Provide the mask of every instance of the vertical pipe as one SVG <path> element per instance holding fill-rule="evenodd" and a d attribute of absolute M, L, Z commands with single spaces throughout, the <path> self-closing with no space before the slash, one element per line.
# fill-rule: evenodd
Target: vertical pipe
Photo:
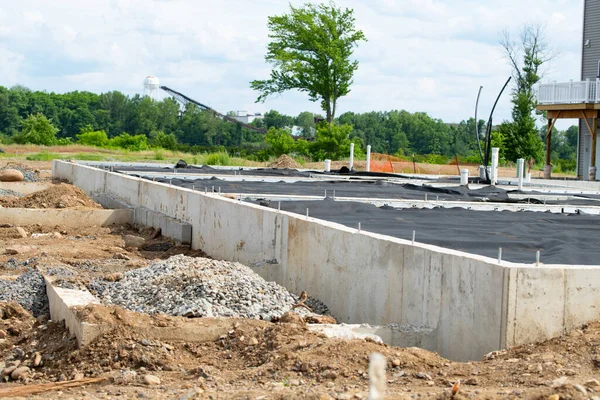
<path fill-rule="evenodd" d="M 539 249 L 536 253 L 536 266 L 539 266 L 540 258 L 540 253 Z"/>
<path fill-rule="evenodd" d="M 350 146 L 350 154 L 349 169 L 352 170 L 353 170 L 354 154 L 354 143 L 351 143 Z"/>
<path fill-rule="evenodd" d="M 412 237 L 412 244 L 416 243 L 415 242 L 416 236 L 416 232 L 417 231 L 413 230 Z"/>
<path fill-rule="evenodd" d="M 517 161 L 517 165 L 518 183 L 518 191 L 522 191 L 523 186 L 524 170 L 524 159 L 520 157 Z"/>
<path fill-rule="evenodd" d="M 326 172 L 330 172 L 331 168 L 331 160 L 327 159 L 325 160 L 324 161 L 324 171 Z"/>
<path fill-rule="evenodd" d="M 467 186 L 468 184 L 469 170 L 467 169 L 461 169 L 460 172 L 460 185 L 463 186 Z"/>
<path fill-rule="evenodd" d="M 491 183 L 492 185 L 496 185 L 497 181 L 498 169 L 499 149 L 500 148 L 495 147 L 493 148 L 492 149 L 492 155 L 491 176 Z"/>
<path fill-rule="evenodd" d="M 370 172 L 370 168 L 371 152 L 371 145 L 368 145 L 367 148 L 367 152 L 366 167 L 366 171 L 369 172 Z"/>
<path fill-rule="evenodd" d="M 500 265 L 502 258 L 502 249 L 500 246 L 498 249 L 498 262 Z"/>

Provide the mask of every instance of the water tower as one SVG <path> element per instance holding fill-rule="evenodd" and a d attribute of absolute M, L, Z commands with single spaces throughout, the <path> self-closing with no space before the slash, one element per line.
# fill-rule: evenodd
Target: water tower
<path fill-rule="evenodd" d="M 159 95 L 160 89 L 159 80 L 157 77 L 153 76 L 148 76 L 145 78 L 144 85 L 144 95 L 149 97 L 154 100 L 157 101 L 159 100 Z"/>

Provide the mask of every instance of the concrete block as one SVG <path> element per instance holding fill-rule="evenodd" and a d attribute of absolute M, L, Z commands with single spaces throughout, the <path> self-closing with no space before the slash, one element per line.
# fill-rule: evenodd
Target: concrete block
<path fill-rule="evenodd" d="M 91 196 L 92 199 L 101 205 L 106 209 L 128 209 L 132 207 L 128 204 L 105 194 L 97 194 Z"/>
<path fill-rule="evenodd" d="M 72 307 L 79 306 L 85 306 L 89 304 L 99 304 L 99 301 L 88 291 L 68 289 L 53 286 L 50 280 L 45 277 L 46 285 L 46 290 L 49 302 L 50 315 L 52 320 L 59 321 L 65 321 L 65 325 L 69 331 L 76 337 L 79 348 L 90 343 L 105 332 L 104 327 L 94 324 L 82 323 L 72 309 Z"/>

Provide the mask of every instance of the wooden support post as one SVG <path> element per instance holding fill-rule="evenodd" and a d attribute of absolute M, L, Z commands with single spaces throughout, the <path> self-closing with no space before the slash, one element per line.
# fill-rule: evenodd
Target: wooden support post
<path fill-rule="evenodd" d="M 550 179 L 551 177 L 551 136 L 554 125 L 560 115 L 560 111 L 554 119 L 548 117 L 548 128 L 546 136 L 546 156 L 544 172 L 544 179 Z"/>
<path fill-rule="evenodd" d="M 595 182 L 596 178 L 596 152 L 597 138 L 598 122 L 598 118 L 593 118 L 592 121 L 593 124 L 591 133 L 592 137 L 591 161 L 590 175 L 589 179 Z"/>

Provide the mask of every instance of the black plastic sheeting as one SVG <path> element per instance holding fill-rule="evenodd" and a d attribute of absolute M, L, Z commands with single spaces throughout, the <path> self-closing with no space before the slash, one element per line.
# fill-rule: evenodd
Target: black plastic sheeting
<path fill-rule="evenodd" d="M 308 181 L 286 182 L 227 181 L 214 177 L 207 179 L 181 179 L 174 176 L 172 179 L 162 178 L 156 178 L 156 182 L 169 183 L 174 185 L 202 191 L 227 193 L 258 194 L 301 196 L 325 196 L 325 190 L 328 196 L 333 196 L 333 190 L 336 197 L 390 199 L 424 200 L 426 195 L 429 201 L 454 201 L 541 204 L 545 203 L 540 193 L 532 193 L 527 199 L 509 199 L 509 193 L 520 193 L 516 191 L 509 191 L 493 186 L 488 186 L 477 189 L 459 186 L 435 187 L 429 185 L 399 184 L 393 183 L 383 180 L 358 180 L 348 181 L 344 180 L 328 181 L 320 180 Z M 545 204 L 594 205 L 600 205 L 599 196 L 588 195 L 587 197 L 578 195 L 579 199 L 564 201 L 549 201 Z M 147 179 L 153 179 L 143 174 L 134 174 Z"/>
<path fill-rule="evenodd" d="M 362 230 L 412 240 L 412 233 L 416 230 L 416 241 L 494 258 L 498 257 L 498 248 L 502 247 L 502 260 L 524 263 L 535 263 L 537 250 L 541 250 L 541 262 L 547 264 L 595 265 L 600 262 L 599 238 L 600 234 L 600 216 L 576 214 L 554 214 L 546 212 L 514 212 L 508 211 L 498 212 L 476 211 L 457 208 L 449 209 L 440 208 L 430 209 L 398 209 L 386 206 L 382 207 L 356 202 L 334 202 L 331 198 L 320 201 L 286 201 L 280 203 L 281 210 L 293 212 L 304 216 L 309 208 L 309 216 L 341 224 L 356 229 L 360 221 Z M 277 202 L 262 201 L 254 202 L 273 208 L 278 208 Z"/>
<path fill-rule="evenodd" d="M 120 166 L 114 167 L 114 171 L 131 172 L 152 172 L 163 173 L 200 174 L 231 175 L 275 177 L 279 176 L 292 177 L 308 177 L 316 175 L 321 175 L 359 177 L 364 177 L 415 178 L 408 175 L 376 172 L 356 171 L 346 171 L 347 167 L 337 171 L 332 171 L 327 173 L 323 171 L 300 171 L 295 169 L 281 168 L 254 168 L 218 169 L 206 165 L 200 166 L 187 165 L 184 160 L 181 160 L 172 167 L 136 166 Z M 424 177 L 419 180 L 437 180 L 437 178 L 430 178 Z"/>

